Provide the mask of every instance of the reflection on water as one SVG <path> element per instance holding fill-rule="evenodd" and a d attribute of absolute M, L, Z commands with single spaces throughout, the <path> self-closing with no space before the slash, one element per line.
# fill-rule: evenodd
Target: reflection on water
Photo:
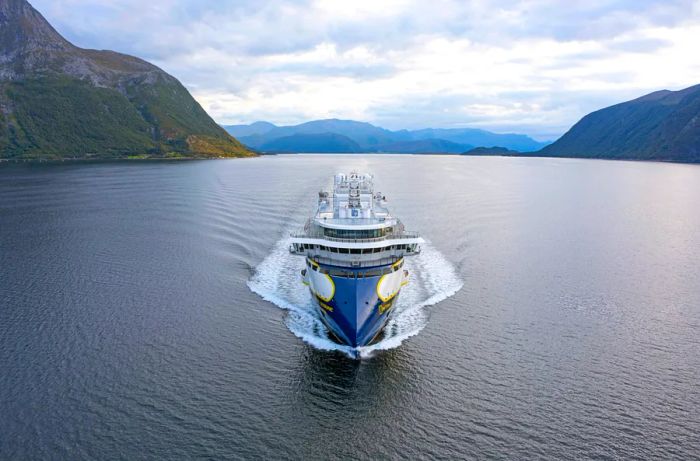
<path fill-rule="evenodd" d="M 700 167 L 657 163 L 443 156 L 319 155 L 269 157 L 232 161 L 0 166 L 0 459 L 206 458 L 383 459 L 467 458 L 550 459 L 595 458 L 692 459 L 700 452 L 700 395 L 697 390 L 700 361 L 700 212 Z M 324 347 L 310 299 L 284 246 L 285 235 L 312 214 L 316 195 L 336 171 L 372 171 L 393 212 L 431 242 L 424 254 L 411 260 L 412 283 L 401 293 L 402 315 L 393 326 L 396 343 L 363 352 L 363 360 L 352 360 L 335 346 Z"/>

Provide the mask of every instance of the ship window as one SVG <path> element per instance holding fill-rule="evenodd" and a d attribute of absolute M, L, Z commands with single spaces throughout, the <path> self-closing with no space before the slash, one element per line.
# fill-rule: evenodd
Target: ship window
<path fill-rule="evenodd" d="M 354 249 L 350 249 L 350 254 L 360 254 L 362 250 L 358 249 L 352 248 Z"/>
<path fill-rule="evenodd" d="M 386 229 L 363 229 L 359 230 L 349 229 L 338 229 L 324 228 L 324 236 L 333 238 L 348 239 L 350 240 L 355 239 L 364 239 L 379 238 L 384 236 L 388 233 Z"/>
<path fill-rule="evenodd" d="M 340 251 L 339 252 L 344 254 L 348 254 L 349 252 L 350 251 L 346 248 L 340 248 Z"/>

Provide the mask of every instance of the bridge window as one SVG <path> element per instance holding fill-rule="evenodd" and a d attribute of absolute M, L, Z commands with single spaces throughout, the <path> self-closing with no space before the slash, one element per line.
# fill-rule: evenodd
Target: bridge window
<path fill-rule="evenodd" d="M 338 229 L 324 228 L 324 236 L 334 238 L 347 239 L 351 240 L 356 239 L 363 239 L 380 238 L 392 233 L 393 229 L 391 226 L 390 228 L 353 230 L 354 229 Z"/>

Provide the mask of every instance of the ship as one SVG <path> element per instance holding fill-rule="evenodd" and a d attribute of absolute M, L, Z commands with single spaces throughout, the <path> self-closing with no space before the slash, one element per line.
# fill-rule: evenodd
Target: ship
<path fill-rule="evenodd" d="M 409 272 L 404 266 L 405 258 L 419 254 L 424 241 L 417 233 L 406 231 L 403 224 L 389 212 L 384 194 L 374 191 L 374 179 L 371 174 L 350 173 L 334 175 L 332 192 L 319 191 L 317 212 L 308 219 L 302 230 L 291 234 L 290 253 L 305 257 L 305 268 L 301 270 L 302 283 L 308 286 L 320 318 L 336 341 L 354 348 L 370 345 L 379 340 L 396 307 L 400 291 L 409 281 Z"/>

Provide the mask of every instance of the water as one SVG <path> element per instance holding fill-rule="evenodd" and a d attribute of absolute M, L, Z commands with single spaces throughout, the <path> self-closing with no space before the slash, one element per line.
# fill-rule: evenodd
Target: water
<path fill-rule="evenodd" d="M 8 166 L 0 167 L 0 459 L 211 458 L 551 458 L 699 458 L 700 450 L 700 166 L 581 160 L 396 156 L 321 156 L 309 155 L 225 161 Z M 336 171 L 353 169 L 372 171 L 393 212 L 430 241 L 422 255 L 411 260 L 412 283 L 402 292 L 400 311 L 383 343 L 361 351 L 360 361 L 328 340 L 297 277 L 299 260 L 286 253 L 286 235 L 312 212 L 316 194 Z"/>

